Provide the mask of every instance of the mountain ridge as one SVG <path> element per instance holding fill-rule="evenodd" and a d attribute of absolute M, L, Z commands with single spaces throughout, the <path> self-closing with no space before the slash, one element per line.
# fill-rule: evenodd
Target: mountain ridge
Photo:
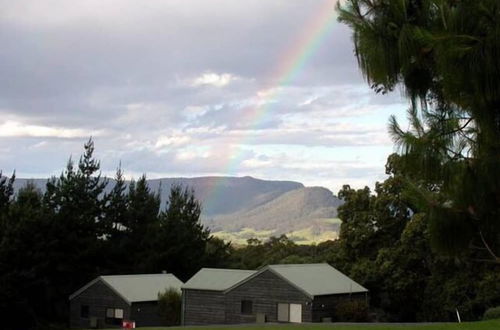
<path fill-rule="evenodd" d="M 201 222 L 215 232 L 235 233 L 249 229 L 256 232 L 264 232 L 278 235 L 307 230 L 318 235 L 331 231 L 338 232 L 338 223 L 330 221 L 337 217 L 337 207 L 342 203 L 331 191 L 323 187 L 306 187 L 301 182 L 277 180 L 266 180 L 249 177 L 206 176 L 188 178 L 184 177 L 149 179 L 147 181 L 151 191 L 160 191 L 161 204 L 162 210 L 165 206 L 172 184 L 179 184 L 194 189 L 196 198 L 202 203 L 202 209 Z M 14 185 L 15 192 L 31 180 L 43 193 L 47 179 L 33 179 L 17 178 Z M 114 185 L 114 179 L 106 178 L 110 181 L 105 191 L 110 191 Z M 126 180 L 127 185 L 131 180 Z"/>
<path fill-rule="evenodd" d="M 288 191 L 295 189 L 305 187 L 302 183 L 293 181 L 271 180 L 264 180 L 255 178 L 248 176 L 239 177 L 219 176 L 209 176 L 205 177 L 199 177 L 187 178 L 179 177 L 169 178 L 147 179 L 148 184 L 151 190 L 155 192 L 160 191 L 161 204 L 161 208 L 164 209 L 172 185 L 177 184 L 194 189 L 196 198 L 202 202 L 202 211 L 204 216 L 209 216 L 232 213 L 244 209 L 249 209 L 259 205 Z M 48 179 L 37 178 L 33 179 L 23 178 L 16 178 L 14 185 L 14 190 L 17 191 L 29 181 L 33 182 L 37 188 L 44 192 L 46 183 Z M 114 178 L 102 178 L 110 181 L 106 188 L 106 192 L 110 192 L 114 185 Z M 126 180 L 127 185 L 133 180 Z M 266 193 L 268 196 L 267 200 L 265 197 Z"/>

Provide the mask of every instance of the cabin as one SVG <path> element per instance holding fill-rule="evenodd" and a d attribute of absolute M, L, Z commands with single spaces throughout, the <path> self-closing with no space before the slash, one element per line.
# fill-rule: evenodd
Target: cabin
<path fill-rule="evenodd" d="M 335 319 L 335 309 L 337 304 L 346 300 L 357 299 L 367 301 L 368 290 L 328 264 L 315 264 L 269 265 L 257 271 L 203 268 L 182 286 L 182 325 L 230 324 L 274 322 L 289 322 L 293 323 L 310 322 L 320 322 Z"/>
<path fill-rule="evenodd" d="M 70 304 L 70 328 L 103 328 L 122 327 L 122 320 L 134 320 L 137 326 L 159 326 L 166 325 L 167 321 L 158 312 L 158 294 L 170 288 L 180 290 L 183 283 L 172 274 L 142 274 L 138 275 L 122 275 L 100 276 L 73 293 L 69 298 Z"/>

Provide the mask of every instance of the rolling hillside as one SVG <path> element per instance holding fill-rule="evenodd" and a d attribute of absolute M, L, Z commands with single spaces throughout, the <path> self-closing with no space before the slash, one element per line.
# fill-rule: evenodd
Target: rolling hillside
<path fill-rule="evenodd" d="M 162 209 L 165 206 L 171 185 L 178 184 L 194 188 L 196 196 L 203 204 L 202 222 L 209 227 L 216 235 L 235 242 L 243 242 L 252 237 L 264 239 L 272 235 L 286 234 L 298 241 L 309 242 L 336 238 L 340 221 L 336 220 L 337 208 L 342 202 L 327 189 L 320 187 L 304 187 L 301 183 L 290 181 L 273 181 L 256 179 L 251 177 L 200 177 L 196 178 L 167 178 L 148 180 L 151 189 L 156 192 L 161 188 Z M 33 182 L 44 192 L 46 179 L 37 179 Z M 16 190 L 26 184 L 27 179 L 16 179 L 15 186 Z M 107 189 L 113 188 L 114 181 L 110 180 Z"/>
<path fill-rule="evenodd" d="M 336 207 L 341 203 L 329 190 L 321 187 L 309 187 L 297 189 L 287 192 L 276 198 L 271 200 L 264 204 L 251 209 L 216 217 L 214 220 L 214 226 L 226 230 L 232 230 L 236 231 L 246 227 L 258 230 L 274 230 L 278 233 L 284 233 L 295 230 L 305 228 L 317 220 L 329 219 L 337 217 Z"/>
<path fill-rule="evenodd" d="M 168 198 L 171 185 L 178 184 L 193 188 L 196 196 L 203 204 L 203 216 L 208 217 L 231 213 L 254 208 L 267 202 L 289 191 L 305 187 L 301 183 L 290 181 L 278 181 L 262 180 L 246 176 L 247 177 L 209 177 L 149 179 L 148 183 L 152 191 L 157 191 L 161 189 L 161 203 L 163 209 Z M 30 179 L 16 178 L 14 187 L 16 191 L 27 183 L 27 181 L 33 181 L 40 190 L 44 193 L 47 179 Z M 106 191 L 110 191 L 114 185 L 114 180 L 108 178 L 109 182 Z"/>
<path fill-rule="evenodd" d="M 336 220 L 337 208 L 341 203 L 329 190 L 321 187 L 306 187 L 290 191 L 264 204 L 249 210 L 245 210 L 226 215 L 216 216 L 209 224 L 213 231 L 225 239 L 240 242 L 251 237 L 263 238 L 263 236 L 286 234 L 294 240 L 303 242 L 320 241 L 337 238 L 340 221 Z"/>

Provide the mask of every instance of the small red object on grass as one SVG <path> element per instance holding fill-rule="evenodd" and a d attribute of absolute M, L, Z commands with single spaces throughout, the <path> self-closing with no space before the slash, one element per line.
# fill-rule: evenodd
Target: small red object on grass
<path fill-rule="evenodd" d="M 135 321 L 125 320 L 123 320 L 122 323 L 122 328 L 125 329 L 131 329 L 135 328 Z"/>

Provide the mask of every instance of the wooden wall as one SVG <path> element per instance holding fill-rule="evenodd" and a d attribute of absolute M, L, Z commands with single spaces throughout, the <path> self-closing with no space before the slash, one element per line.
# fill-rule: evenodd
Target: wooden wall
<path fill-rule="evenodd" d="M 230 324 L 241 323 L 252 323 L 256 322 L 256 313 L 262 313 L 266 315 L 266 322 L 277 322 L 277 303 L 283 303 L 302 304 L 302 322 L 311 322 L 312 318 L 311 299 L 305 294 L 272 272 L 268 270 L 250 280 L 236 288 L 226 294 L 226 323 Z M 241 300 L 249 300 L 253 301 L 253 315 L 241 315 Z"/>
<path fill-rule="evenodd" d="M 319 322 L 328 317 L 335 321 L 335 309 L 337 304 L 346 300 L 359 299 L 366 300 L 365 293 L 317 296 L 313 299 L 271 271 L 267 270 L 225 294 L 221 292 L 204 290 L 195 290 L 187 289 L 183 290 L 184 308 L 184 325 L 230 324 L 255 323 L 257 313 L 265 314 L 267 322 L 277 322 L 277 303 L 302 304 L 302 322 Z M 252 315 L 241 314 L 241 303 L 244 299 L 252 301 Z"/>
<path fill-rule="evenodd" d="M 105 322 L 105 318 L 106 308 L 123 308 L 125 320 L 130 318 L 130 306 L 125 301 L 106 285 L 100 281 L 99 280 L 79 295 L 70 301 L 70 326 L 73 328 L 90 328 L 90 317 L 98 317 L 99 326 L 104 327 L 113 327 L 113 325 L 107 325 Z M 85 305 L 89 306 L 89 318 L 85 319 L 80 317 L 81 305 Z"/>
<path fill-rule="evenodd" d="M 199 290 L 183 289 L 184 309 L 184 325 L 194 325 L 217 324 L 225 324 L 225 299 L 222 292 L 203 290 Z"/>

